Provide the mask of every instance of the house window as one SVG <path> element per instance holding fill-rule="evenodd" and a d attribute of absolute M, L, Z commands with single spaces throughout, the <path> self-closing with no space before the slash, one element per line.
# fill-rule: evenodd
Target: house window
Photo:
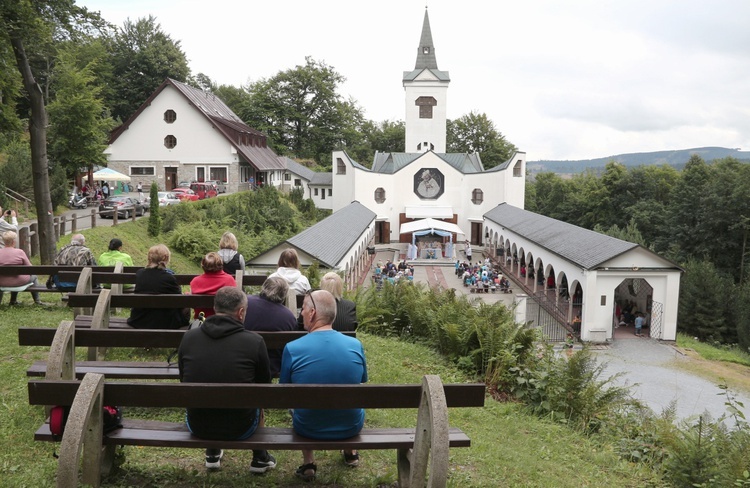
<path fill-rule="evenodd" d="M 171 149 L 175 147 L 177 143 L 177 141 L 176 137 L 172 135 L 169 135 L 164 138 L 164 144 L 166 148 Z"/>
<path fill-rule="evenodd" d="M 130 176 L 155 176 L 155 167 L 142 167 L 130 166 Z"/>
<path fill-rule="evenodd" d="M 346 166 L 345 164 L 341 158 L 337 158 L 337 174 L 344 175 L 346 174 Z"/>
<path fill-rule="evenodd" d="M 433 97 L 428 97 L 424 96 L 416 99 L 415 103 L 419 108 L 419 118 L 425 118 L 429 119 L 433 118 L 433 106 L 437 106 L 437 100 Z"/>
<path fill-rule="evenodd" d="M 319 190 L 320 189 L 316 188 L 314 190 L 314 196 L 318 196 L 319 194 Z"/>
<path fill-rule="evenodd" d="M 332 196 L 332 189 L 328 189 L 328 195 L 329 197 Z"/>
<path fill-rule="evenodd" d="M 482 203 L 483 201 L 483 192 L 482 190 L 477 188 L 472 191 L 472 203 L 477 204 L 477 205 Z"/>
<path fill-rule="evenodd" d="M 325 189 L 321 189 L 321 199 L 326 199 L 326 194 Z"/>
<path fill-rule="evenodd" d="M 374 198 L 376 203 L 381 204 L 385 202 L 386 198 L 385 190 L 381 187 L 380 187 L 375 190 L 374 194 Z"/>
<path fill-rule="evenodd" d="M 174 123 L 176 120 L 176 112 L 170 109 L 164 112 L 164 121 L 169 124 Z"/>
<path fill-rule="evenodd" d="M 514 166 L 513 171 L 513 176 L 515 177 L 519 177 L 523 176 L 522 173 L 522 160 L 518 160 Z"/>
<path fill-rule="evenodd" d="M 294 182 L 294 186 L 298 186 L 296 187 L 302 186 L 301 179 L 295 179 Z"/>
<path fill-rule="evenodd" d="M 284 175 L 284 180 L 287 181 L 291 181 L 291 175 L 292 174 L 286 173 Z"/>

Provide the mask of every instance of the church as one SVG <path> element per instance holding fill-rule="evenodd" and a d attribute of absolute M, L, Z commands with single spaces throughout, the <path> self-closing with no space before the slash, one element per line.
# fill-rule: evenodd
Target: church
<path fill-rule="evenodd" d="M 483 215 L 497 205 L 505 202 L 520 208 L 524 206 L 526 154 L 518 151 L 507 161 L 486 171 L 478 153 L 447 153 L 446 134 L 449 73 L 439 69 L 427 10 L 425 12 L 414 69 L 404 72 L 402 80 L 405 93 L 405 121 L 406 133 L 404 153 L 376 153 L 370 169 L 350 158 L 344 150 L 332 153 L 333 212 L 343 208 L 356 200 L 375 213 L 375 244 L 384 244 L 393 242 L 412 243 L 416 240 L 414 234 L 435 229 L 434 221 L 440 222 L 438 232 L 453 234 L 444 240 L 449 245 L 456 239 L 480 246 L 483 240 Z M 452 246 L 442 248 L 444 258 L 453 259 Z"/>

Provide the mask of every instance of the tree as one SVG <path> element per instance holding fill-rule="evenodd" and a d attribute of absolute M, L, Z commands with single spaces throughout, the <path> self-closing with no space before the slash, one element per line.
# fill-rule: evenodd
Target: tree
<path fill-rule="evenodd" d="M 161 228 L 161 218 L 159 212 L 158 184 L 154 181 L 150 188 L 149 218 L 147 231 L 151 237 L 155 237 L 159 235 Z"/>
<path fill-rule="evenodd" d="M 29 98 L 30 109 L 29 128 L 34 198 L 38 221 L 38 234 L 40 246 L 40 256 L 42 264 L 52 264 L 55 252 L 55 239 L 52 216 L 52 202 L 50 194 L 50 170 L 47 157 L 47 123 L 48 119 L 43 90 L 32 67 L 31 55 L 43 55 L 53 42 L 53 32 L 74 32 L 74 24 L 87 17 L 87 11 L 76 6 L 73 0 L 57 0 L 37 1 L 23 0 L 9 1 L 0 2 L 0 39 L 5 50 L 8 43 L 12 48 L 17 68 L 21 75 L 24 89 Z"/>
<path fill-rule="evenodd" d="M 447 144 L 449 152 L 457 152 L 480 153 L 485 168 L 492 168 L 510 159 L 517 149 L 515 145 L 510 142 L 496 129 L 494 124 L 485 113 L 478 114 L 473 111 L 455 120 L 449 120 L 447 124 Z"/>
<path fill-rule="evenodd" d="M 73 175 L 82 168 L 94 165 L 106 165 L 107 158 L 104 152 L 107 146 L 109 131 L 116 125 L 107 112 L 99 95 L 101 90 L 94 83 L 93 69 L 96 61 L 91 61 L 79 68 L 78 47 L 70 43 L 58 53 L 57 61 L 53 74 L 53 82 L 56 87 L 56 99 L 49 104 L 50 125 L 50 155 L 54 161 L 62 165 L 69 175 Z"/>
<path fill-rule="evenodd" d="M 122 28 L 117 30 L 110 42 L 113 70 L 112 87 L 112 98 L 107 101 L 114 118 L 124 121 L 169 77 L 185 83 L 190 73 L 186 56 L 180 46 L 180 41 L 173 41 L 170 36 L 163 32 L 153 16 L 135 21 L 126 20 Z"/>
<path fill-rule="evenodd" d="M 252 102 L 238 115 L 250 126 L 267 134 L 273 147 L 278 153 L 303 158 L 311 158 L 323 166 L 330 167 L 330 154 L 332 150 L 345 148 L 352 145 L 351 134 L 346 134 L 346 129 L 358 126 L 362 118 L 362 112 L 353 100 L 344 100 L 337 90 L 345 78 L 325 63 L 306 57 L 305 64 L 279 73 L 272 78 L 259 80 L 248 87 Z"/>

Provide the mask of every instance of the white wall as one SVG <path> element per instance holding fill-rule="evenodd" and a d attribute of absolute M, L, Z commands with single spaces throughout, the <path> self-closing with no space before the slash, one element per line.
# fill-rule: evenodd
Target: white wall
<path fill-rule="evenodd" d="M 434 152 L 446 153 L 446 142 L 447 96 L 448 82 L 438 80 L 429 70 L 425 70 L 413 81 L 404 81 L 405 95 L 406 132 L 405 153 L 418 152 L 417 145 L 426 141 L 434 145 Z M 420 108 L 415 105 L 416 98 L 423 97 L 435 97 L 437 105 L 432 107 L 432 119 L 419 118 Z"/>

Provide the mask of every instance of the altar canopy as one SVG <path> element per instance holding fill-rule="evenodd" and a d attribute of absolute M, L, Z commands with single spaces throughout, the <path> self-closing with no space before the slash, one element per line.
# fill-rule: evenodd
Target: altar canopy
<path fill-rule="evenodd" d="M 400 234 L 402 234 L 423 231 L 427 231 L 426 233 L 438 233 L 435 231 L 441 231 L 465 235 L 465 233 L 455 224 L 430 218 L 405 223 L 400 226 Z"/>

